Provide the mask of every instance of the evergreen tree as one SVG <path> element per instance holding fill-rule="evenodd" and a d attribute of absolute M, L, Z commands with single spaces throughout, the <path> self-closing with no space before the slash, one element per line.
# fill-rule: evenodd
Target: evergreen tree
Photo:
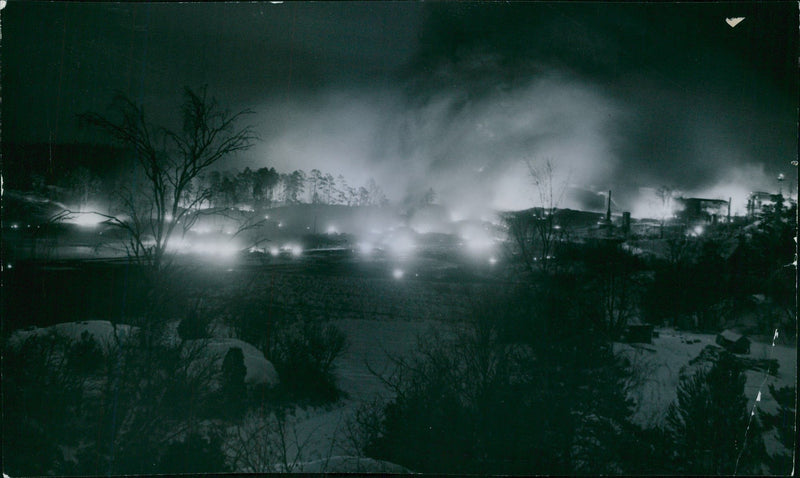
<path fill-rule="evenodd" d="M 766 455 L 759 420 L 755 415 L 751 416 L 747 408 L 747 399 L 744 394 L 745 376 L 740 365 L 730 353 L 723 352 L 709 370 L 701 369 L 691 376 L 684 377 L 679 385 L 676 402 L 670 406 L 667 417 L 667 424 L 675 445 L 674 463 L 677 471 L 694 474 L 730 474 L 735 472 L 745 474 L 759 474 Z"/>

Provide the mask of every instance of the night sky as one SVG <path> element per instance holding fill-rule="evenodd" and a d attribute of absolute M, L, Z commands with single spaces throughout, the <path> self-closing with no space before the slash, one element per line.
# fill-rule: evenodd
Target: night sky
<path fill-rule="evenodd" d="M 597 192 L 613 189 L 619 209 L 644 209 L 653 199 L 652 189 L 666 184 L 688 194 L 734 199 L 734 210 L 744 210 L 745 195 L 752 190 L 776 190 L 778 172 L 790 178 L 783 186 L 795 188 L 796 170 L 789 163 L 797 157 L 798 80 L 797 57 L 798 8 L 796 3 L 621 4 L 396 2 L 340 3 L 89 4 L 11 1 L 2 12 L 2 137 L 4 142 L 102 143 L 108 140 L 99 131 L 80 128 L 74 115 L 89 110 L 107 113 L 113 94 L 118 90 L 142 104 L 156 122 L 174 122 L 184 86 L 203 87 L 232 110 L 251 108 L 257 113 L 251 118 L 262 140 L 254 148 L 223 165 L 222 169 L 271 166 L 281 171 L 317 168 L 345 176 L 358 185 L 373 176 L 396 202 L 433 187 L 444 204 L 465 209 L 529 207 L 535 199 L 524 161 L 539 164 L 548 159 L 555 163 L 558 182 L 571 185 L 562 206 L 596 208 Z M 746 17 L 733 29 L 725 21 L 726 17 Z"/>

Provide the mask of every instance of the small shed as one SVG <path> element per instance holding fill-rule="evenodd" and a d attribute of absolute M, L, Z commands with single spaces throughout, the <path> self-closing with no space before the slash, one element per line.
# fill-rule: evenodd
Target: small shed
<path fill-rule="evenodd" d="M 717 335 L 716 339 L 716 343 L 732 353 L 745 354 L 750 354 L 750 347 L 751 343 L 749 339 L 743 335 L 731 330 L 724 330 Z"/>

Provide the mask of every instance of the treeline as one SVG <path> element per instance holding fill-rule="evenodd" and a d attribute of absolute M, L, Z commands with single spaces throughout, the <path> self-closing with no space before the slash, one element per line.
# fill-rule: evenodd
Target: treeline
<path fill-rule="evenodd" d="M 351 206 L 384 205 L 388 202 L 383 191 L 371 177 L 365 186 L 350 185 L 344 176 L 340 174 L 335 177 L 330 173 L 314 169 L 307 172 L 303 170 L 296 170 L 289 173 L 280 173 L 272 167 L 265 167 L 254 170 L 247 167 L 240 171 L 213 171 L 198 178 L 196 188 L 209 191 L 209 206 L 218 207 L 229 207 L 244 204 L 260 207 L 303 203 L 318 204 L 331 204 Z"/>

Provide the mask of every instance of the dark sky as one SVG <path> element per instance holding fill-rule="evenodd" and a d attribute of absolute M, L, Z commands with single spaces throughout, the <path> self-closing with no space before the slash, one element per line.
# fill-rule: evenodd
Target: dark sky
<path fill-rule="evenodd" d="M 231 109 L 252 108 L 257 112 L 252 118 L 263 141 L 224 167 L 319 168 L 363 184 L 372 175 L 396 201 L 434 187 L 445 204 L 466 210 L 484 207 L 527 207 L 536 199 L 524 163 L 554 162 L 558 183 L 571 185 L 563 205 L 589 207 L 597 192 L 613 188 L 620 208 L 642 209 L 653 202 L 652 188 L 669 184 L 688 194 L 734 198 L 734 208 L 741 210 L 748 190 L 775 190 L 780 171 L 794 180 L 798 129 L 797 4 L 792 2 L 678 4 L 375 2 L 318 3 L 96 4 L 10 1 L 2 13 L 2 141 L 104 142 L 98 131 L 79 128 L 74 114 L 88 110 L 106 112 L 115 90 L 139 101 L 158 122 L 174 121 L 182 87 L 207 85 L 210 92 Z M 725 17 L 746 17 L 735 29 L 726 24 Z"/>

